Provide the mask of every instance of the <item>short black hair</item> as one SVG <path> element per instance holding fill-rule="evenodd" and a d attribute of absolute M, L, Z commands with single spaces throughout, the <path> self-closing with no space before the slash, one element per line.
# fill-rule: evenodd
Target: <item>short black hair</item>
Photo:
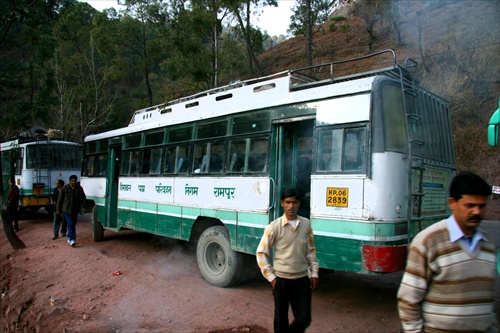
<path fill-rule="evenodd" d="M 76 181 L 78 179 L 77 175 L 71 175 L 69 178 L 69 180 L 75 179 Z"/>
<path fill-rule="evenodd" d="M 490 196 L 492 193 L 491 187 L 484 179 L 477 175 L 471 172 L 463 172 L 454 177 L 451 183 L 449 191 L 450 193 L 450 197 L 457 201 L 461 199 L 463 195 L 477 195 Z"/>
<path fill-rule="evenodd" d="M 301 199 L 301 195 L 299 191 L 295 188 L 285 188 L 287 189 L 283 189 L 281 193 L 281 200 L 285 200 L 287 198 L 294 197 L 298 200 L 300 201 Z"/>
<path fill-rule="evenodd" d="M 62 186 L 64 186 L 65 183 L 64 180 L 60 179 L 59 178 L 56 182 Z"/>

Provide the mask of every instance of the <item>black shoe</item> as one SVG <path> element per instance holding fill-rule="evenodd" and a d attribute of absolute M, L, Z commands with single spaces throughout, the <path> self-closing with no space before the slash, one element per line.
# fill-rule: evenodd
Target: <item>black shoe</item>
<path fill-rule="evenodd" d="M 54 236 L 53 235 L 52 240 L 56 240 L 58 237 L 59 236 Z"/>
<path fill-rule="evenodd" d="M 61 237 L 65 237 L 67 235 L 65 233 L 61 233 Z"/>
<path fill-rule="evenodd" d="M 19 230 L 19 228 L 14 228 L 14 232 L 18 232 Z"/>

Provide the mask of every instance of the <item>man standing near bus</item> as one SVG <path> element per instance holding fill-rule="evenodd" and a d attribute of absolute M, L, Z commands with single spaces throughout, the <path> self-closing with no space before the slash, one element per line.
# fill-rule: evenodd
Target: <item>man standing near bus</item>
<path fill-rule="evenodd" d="M 456 175 L 449 188 L 450 196 L 447 202 L 453 213 L 449 218 L 434 224 L 416 235 L 410 246 L 408 261 L 398 293 L 398 308 L 404 332 L 498 332 L 496 316 L 494 311 L 496 275 L 495 245 L 489 242 L 487 235 L 478 228 L 484 216 L 487 198 L 491 193 L 491 188 L 481 177 L 468 172 Z"/>
<path fill-rule="evenodd" d="M 85 202 L 86 198 L 83 188 L 77 183 L 77 175 L 71 175 L 69 179 L 69 184 L 65 185 L 60 191 L 56 207 L 56 214 L 62 213 L 67 224 L 67 239 L 69 244 L 73 247 L 76 245 L 76 229 L 77 217 Z"/>
<path fill-rule="evenodd" d="M 15 183 L 15 179 L 10 179 L 8 182 L 9 187 L 8 194 L 8 208 L 9 216 L 15 232 L 19 231 L 19 226 L 18 222 L 19 218 L 19 202 L 20 196 L 18 187 Z"/>
<path fill-rule="evenodd" d="M 286 332 L 304 332 L 311 322 L 311 292 L 315 290 L 318 282 L 319 265 L 316 258 L 316 253 L 310 219 L 296 215 L 300 205 L 300 193 L 293 188 L 283 190 L 281 197 L 281 205 L 284 210 L 284 215 L 270 223 L 266 228 L 257 249 L 257 262 L 263 275 L 271 284 L 273 291 L 275 307 L 274 318 L 274 329 L 275 333 Z M 289 325 L 288 313 L 290 304 L 295 320 Z M 273 265 L 270 264 L 271 254 L 274 247 Z"/>
<path fill-rule="evenodd" d="M 53 203 L 54 207 L 54 211 L 53 232 L 53 236 L 52 240 L 58 239 L 59 233 L 60 228 L 61 237 L 65 237 L 67 230 L 67 224 L 64 218 L 63 214 L 57 212 L 57 203 L 60 191 L 64 185 L 64 180 L 58 179 L 55 184 L 56 186 L 53 193 L 52 198 Z"/>

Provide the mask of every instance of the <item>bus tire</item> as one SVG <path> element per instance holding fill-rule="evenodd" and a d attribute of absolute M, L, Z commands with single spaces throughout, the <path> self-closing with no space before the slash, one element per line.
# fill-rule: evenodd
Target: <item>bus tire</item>
<path fill-rule="evenodd" d="M 92 238 L 94 242 L 99 242 L 103 241 L 104 237 L 104 229 L 101 223 L 98 221 L 97 216 L 97 208 L 95 205 L 92 209 L 92 225 L 91 223 L 92 229 Z"/>
<path fill-rule="evenodd" d="M 241 254 L 231 249 L 230 237 L 226 228 L 222 226 L 212 226 L 203 231 L 198 241 L 197 248 L 197 260 L 199 268 L 205 280 L 211 284 L 222 288 L 231 286 L 238 282 L 243 269 L 243 259 Z"/>

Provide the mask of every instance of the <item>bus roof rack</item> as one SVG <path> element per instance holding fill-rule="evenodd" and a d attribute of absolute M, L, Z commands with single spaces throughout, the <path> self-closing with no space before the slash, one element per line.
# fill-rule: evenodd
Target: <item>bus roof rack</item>
<path fill-rule="evenodd" d="M 378 75 L 386 75 L 398 79 L 402 79 L 408 82 L 415 82 L 415 78 L 411 75 L 407 69 L 417 66 L 417 62 L 410 58 L 406 58 L 404 67 L 399 66 L 396 61 L 396 55 L 393 49 L 388 49 L 364 56 L 301 68 L 290 71 L 290 90 L 299 90 L 336 82 L 345 81 Z"/>
<path fill-rule="evenodd" d="M 391 48 L 368 55 L 317 65 L 279 72 L 271 75 L 245 80 L 238 80 L 232 81 L 227 85 L 200 92 L 189 96 L 183 97 L 154 106 L 149 107 L 135 111 L 128 125 L 134 125 L 145 122 L 149 122 L 154 117 L 168 113 L 173 112 L 175 104 L 185 103 L 187 108 L 195 107 L 199 105 L 197 101 L 208 96 L 252 85 L 285 77 L 289 77 L 289 91 L 294 91 L 311 88 L 336 82 L 346 81 L 379 75 L 385 75 L 412 85 L 419 83 L 407 69 L 416 67 L 417 62 L 410 58 L 406 58 L 404 66 L 399 66 L 396 61 L 396 53 Z M 231 96 L 216 96 L 217 100 L 222 100 Z"/>

